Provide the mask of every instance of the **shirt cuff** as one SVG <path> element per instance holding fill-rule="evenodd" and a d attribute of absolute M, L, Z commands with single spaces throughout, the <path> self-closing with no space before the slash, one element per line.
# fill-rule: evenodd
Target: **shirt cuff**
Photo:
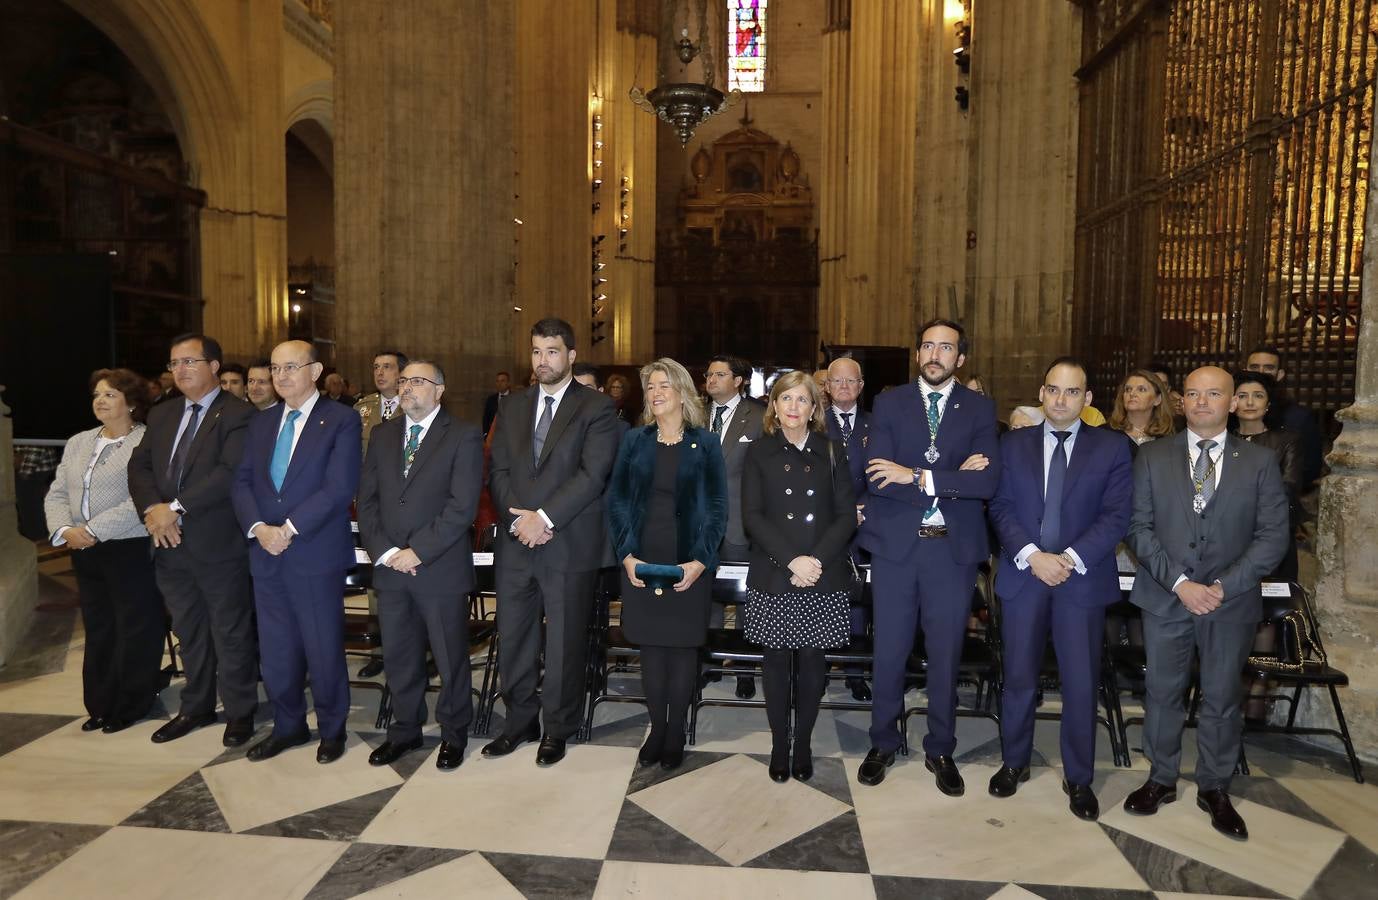
<path fill-rule="evenodd" d="M 548 528 L 553 531 L 555 529 L 555 525 L 543 509 L 538 509 L 536 512 L 545 523 Z"/>
<path fill-rule="evenodd" d="M 60 527 L 54 531 L 51 540 L 51 546 L 58 547 L 65 545 L 67 543 L 63 535 L 66 529 L 73 526 L 67 525 Z"/>
<path fill-rule="evenodd" d="M 1172 586 L 1172 590 L 1175 594 L 1177 588 L 1184 582 L 1188 580 L 1185 574 L 1179 576 L 1174 582 Z"/>
<path fill-rule="evenodd" d="M 1076 573 L 1082 575 L 1087 575 L 1087 569 L 1083 561 L 1073 548 L 1069 547 L 1063 552 L 1072 560 Z"/>
<path fill-rule="evenodd" d="M 1033 553 L 1038 551 L 1038 547 L 1034 543 L 1030 542 L 1023 547 L 1014 558 L 1014 562 L 1018 570 L 1022 571 L 1029 568 L 1029 564 L 1028 559 Z"/>
<path fill-rule="evenodd" d="M 383 553 L 374 563 L 375 567 L 386 565 L 389 559 L 394 555 L 400 551 L 400 548 L 394 546 Z"/>
<path fill-rule="evenodd" d="M 253 523 L 247 531 L 247 536 L 251 539 L 255 539 L 254 530 L 260 525 L 265 525 L 266 523 L 262 521 L 258 521 Z"/>
<path fill-rule="evenodd" d="M 290 532 L 294 537 L 299 535 L 299 532 L 289 518 L 285 520 L 284 525 Z"/>
<path fill-rule="evenodd" d="M 179 515 L 183 515 L 186 511 L 185 507 L 181 504 L 179 499 L 174 498 L 169 504 L 170 508 Z"/>
<path fill-rule="evenodd" d="M 926 469 L 921 470 L 923 478 L 923 490 L 929 497 L 935 497 L 936 493 L 933 474 L 932 470 Z"/>

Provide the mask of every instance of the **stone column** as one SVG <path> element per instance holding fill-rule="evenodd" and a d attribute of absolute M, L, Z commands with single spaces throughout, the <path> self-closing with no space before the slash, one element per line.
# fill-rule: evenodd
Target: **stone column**
<path fill-rule="evenodd" d="M 0 667 L 4 666 L 12 657 L 32 618 L 37 600 L 36 550 L 34 544 L 18 533 L 13 462 L 13 424 L 9 416 L 10 409 L 3 402 L 3 386 L 0 384 Z"/>
<path fill-rule="evenodd" d="M 819 212 L 819 259 L 820 281 L 818 301 L 818 327 L 820 339 L 828 343 L 843 342 L 845 268 L 849 234 L 846 225 L 846 210 L 849 133 L 848 127 L 851 31 L 851 0 L 828 0 L 822 43 L 823 95 L 821 106 L 822 130 L 822 163 L 817 177 Z"/>
<path fill-rule="evenodd" d="M 413 356 L 436 358 L 447 371 L 446 405 L 457 414 L 476 419 L 495 370 L 512 367 L 514 325 L 513 298 L 514 239 L 512 110 L 512 22 L 510 6 L 475 0 L 356 0 L 336 5 L 336 164 L 337 360 L 346 372 L 368 372 L 375 351 L 393 346 Z"/>
<path fill-rule="evenodd" d="M 1364 310 L 1358 336 L 1355 403 L 1337 414 L 1344 427 L 1328 458 L 1332 473 L 1322 481 L 1317 550 L 1320 575 L 1316 588 L 1315 600 L 1330 663 L 1350 675 L 1350 688 L 1339 691 L 1357 751 L 1370 760 L 1378 759 L 1378 601 L 1378 455 L 1378 239 L 1378 178 L 1368 182 L 1361 302 Z M 1333 725 L 1331 706 L 1325 693 L 1313 690 L 1303 717 Z M 1378 162 L 1377 141 L 1370 150 L 1370 162 Z M 1333 739 L 1315 739 L 1333 747 Z"/>

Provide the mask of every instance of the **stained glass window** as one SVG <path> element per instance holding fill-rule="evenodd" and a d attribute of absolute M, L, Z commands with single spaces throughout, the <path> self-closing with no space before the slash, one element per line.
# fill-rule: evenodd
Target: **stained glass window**
<path fill-rule="evenodd" d="M 727 60 L 728 64 L 728 89 L 746 92 L 759 92 L 764 90 L 766 54 L 766 11 L 768 0 L 727 0 L 728 12 Z"/>

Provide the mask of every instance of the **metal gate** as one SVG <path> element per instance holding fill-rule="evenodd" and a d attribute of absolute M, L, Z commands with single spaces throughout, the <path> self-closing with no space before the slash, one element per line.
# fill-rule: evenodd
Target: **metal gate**
<path fill-rule="evenodd" d="M 1083 63 L 1078 73 L 1081 103 L 1073 347 L 1089 361 L 1095 391 L 1108 398 L 1126 371 L 1157 356 L 1181 372 L 1206 363 L 1235 366 L 1253 345 L 1270 342 L 1284 351 L 1293 396 L 1314 409 L 1332 411 L 1352 402 L 1360 302 L 1359 286 L 1378 41 L 1378 4 L 1366 0 L 1084 0 Z"/>

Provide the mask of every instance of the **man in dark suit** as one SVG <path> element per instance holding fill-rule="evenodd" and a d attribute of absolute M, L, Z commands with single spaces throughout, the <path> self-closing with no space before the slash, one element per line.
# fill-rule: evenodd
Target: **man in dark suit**
<path fill-rule="evenodd" d="M 154 743 L 168 742 L 216 721 L 215 702 L 218 688 L 228 722 L 222 742 L 235 747 L 251 738 L 257 698 L 256 647 L 254 641 L 247 547 L 228 501 L 254 408 L 220 389 L 218 375 L 223 355 L 218 341 L 200 334 L 174 338 L 168 365 L 180 394 L 150 410 L 145 438 L 134 451 L 129 461 L 129 486 L 133 501 L 154 541 L 156 577 L 179 639 L 186 678 L 177 715 L 151 735 Z"/>
<path fill-rule="evenodd" d="M 841 444 L 851 476 L 860 517 L 866 495 L 866 449 L 869 444 L 870 416 L 859 402 L 865 384 L 861 367 L 853 358 L 845 357 L 834 360 L 827 369 L 826 390 L 830 401 L 825 416 L 828 437 Z M 872 700 L 872 691 L 858 668 L 848 668 L 847 685 L 856 701 L 864 702 Z M 870 610 L 863 606 L 852 606 L 851 611 L 851 635 L 857 636 L 865 635 L 870 619 Z M 855 558 L 861 555 L 854 539 L 851 551 Z"/>
<path fill-rule="evenodd" d="M 399 380 L 402 415 L 376 426 L 361 474 L 357 508 L 362 541 L 374 563 L 373 585 L 377 593 L 387 682 L 393 698 L 394 716 L 385 741 L 368 758 L 373 766 L 387 765 L 422 745 L 421 729 L 426 720 L 427 648 L 428 642 L 442 681 L 435 712 L 442 738 L 436 761 L 437 768 L 450 771 L 461 764 L 473 715 L 466 596 L 475 585 L 470 536 L 482 483 L 483 467 L 482 436 L 476 427 L 453 418 L 440 405 L 446 379 L 438 363 L 414 359 L 403 371 Z"/>
<path fill-rule="evenodd" d="M 273 733 L 250 749 L 248 759 L 259 762 L 309 740 L 304 692 L 308 671 L 320 738 L 317 762 L 330 763 L 343 755 L 350 694 L 343 647 L 343 593 L 345 573 L 355 563 L 349 513 L 360 473 L 361 420 L 353 409 L 319 394 L 314 386 L 322 371 L 310 343 L 290 340 L 273 348 L 271 369 L 282 406 L 253 418 L 233 491 L 234 510 L 245 533 L 254 540 L 250 552 L 260 642 L 262 677 L 274 710 Z"/>
<path fill-rule="evenodd" d="M 487 397 L 484 404 L 482 424 L 482 429 L 484 436 L 489 432 L 502 404 L 510 394 L 510 374 L 503 371 L 497 373 L 495 381 L 496 392 Z"/>
<path fill-rule="evenodd" d="M 750 559 L 750 542 L 745 532 L 742 517 L 741 486 L 747 448 L 761 436 L 765 409 L 744 396 L 749 386 L 752 370 L 750 363 L 738 357 L 725 354 L 712 357 L 705 374 L 705 388 L 710 401 L 707 407 L 710 431 L 718 436 L 726 470 L 729 504 L 727 527 L 719 551 L 719 560 L 743 563 Z M 749 699 L 755 695 L 754 678 L 738 677 L 736 689 L 737 698 Z M 710 627 L 722 627 L 724 619 L 723 606 L 714 603 L 710 613 Z"/>
<path fill-rule="evenodd" d="M 484 757 L 505 756 L 523 742 L 540 739 L 536 764 L 550 766 L 564 758 L 567 739 L 579 728 L 582 712 L 588 626 L 598 571 L 608 554 L 603 496 L 621 432 L 610 398 L 573 381 L 571 370 L 576 354 L 572 327 L 561 319 L 547 318 L 536 323 L 531 332 L 531 356 L 537 384 L 505 400 L 493 436 L 489 488 L 500 523 L 495 553 L 500 645 L 500 677 L 507 717 L 504 733 L 483 748 Z M 541 628 L 543 615 L 546 623 L 543 682 L 538 700 L 537 689 L 542 657 Z"/>
<path fill-rule="evenodd" d="M 993 402 L 957 382 L 953 373 L 965 362 L 967 339 L 960 323 L 942 319 L 930 321 L 919 332 L 917 355 L 921 381 L 884 392 L 875 400 L 867 465 L 868 491 L 858 545 L 871 553 L 875 625 L 874 697 L 870 749 L 857 775 L 863 784 L 880 784 L 899 747 L 906 661 L 913 647 L 917 623 L 922 625 L 927 659 L 928 733 L 924 740 L 925 762 L 941 792 L 958 797 L 965 788 L 952 757 L 955 747 L 956 680 L 977 570 L 990 553 L 983 502 L 994 495 L 1001 471 Z"/>
<path fill-rule="evenodd" d="M 1039 678 L 1050 634 L 1058 663 L 1062 703 L 1060 737 L 1064 784 L 1071 811 L 1081 819 L 1096 820 L 1100 809 L 1092 787 L 1096 733 L 1096 711 L 1106 606 L 1120 598 L 1115 550 L 1129 527 L 1133 484 L 1129 444 L 1120 433 L 1087 426 L 1080 419 L 1081 410 L 1092 400 L 1083 364 L 1069 356 L 1055 360 L 1046 371 L 1039 394 L 1046 420 L 1039 426 L 1010 431 L 1001 440 L 1001 479 L 988 511 L 1001 545 L 996 587 L 1000 601 L 1004 677 L 1001 702 L 1002 766 L 990 780 L 990 794 L 1009 798 L 1029 776 Z"/>
<path fill-rule="evenodd" d="M 1192 678 L 1193 654 L 1198 661 L 1201 697 L 1198 715 L 1197 802 L 1220 832 L 1236 839 L 1247 839 L 1246 825 L 1231 805 L 1227 791 L 1239 756 L 1242 725 L 1243 668 L 1261 618 L 1261 579 L 1279 563 L 1290 540 L 1287 497 L 1274 453 L 1227 433 L 1228 417 L 1236 405 L 1231 374 L 1214 366 L 1194 370 L 1183 385 L 1188 431 L 1140 446 L 1134 465 L 1134 507 L 1127 543 L 1139 561 L 1130 601 L 1142 608 L 1146 663 L 1144 750 L 1152 765 L 1148 781 L 1125 800 L 1126 811 L 1147 816 L 1175 798 L 1185 717 L 1185 695 Z"/>

